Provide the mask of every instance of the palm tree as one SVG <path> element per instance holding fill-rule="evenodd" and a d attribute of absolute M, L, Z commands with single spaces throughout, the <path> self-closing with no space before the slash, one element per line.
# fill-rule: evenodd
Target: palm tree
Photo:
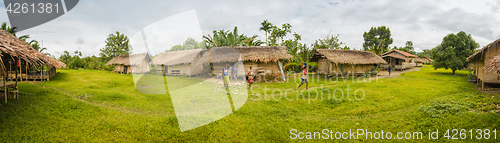
<path fill-rule="evenodd" d="M 7 26 L 7 22 L 3 22 L 1 26 L 1 30 L 2 29 L 6 31 L 15 36 L 16 36 L 17 30 L 16 32 L 17 28 L 18 27 L 11 27 Z"/>
<path fill-rule="evenodd" d="M 260 30 L 258 31 L 265 31 L 266 37 L 266 46 L 268 42 L 268 34 L 272 29 L 273 26 L 271 22 L 270 24 L 267 20 L 268 19 L 264 20 L 261 24 Z"/>

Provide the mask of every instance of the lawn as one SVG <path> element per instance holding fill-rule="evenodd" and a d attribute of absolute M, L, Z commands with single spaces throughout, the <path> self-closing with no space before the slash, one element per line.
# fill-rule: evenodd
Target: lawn
<path fill-rule="evenodd" d="M 467 82 L 467 71 L 457 71 L 457 75 L 451 75 L 451 70 L 436 69 L 426 66 L 419 71 L 404 73 L 400 77 L 388 79 L 373 79 L 369 81 L 327 79 L 310 75 L 309 91 L 303 87 L 295 91 L 299 81 L 294 78 L 282 83 L 262 83 L 254 84 L 244 105 L 238 102 L 245 99 L 235 95 L 247 89 L 232 90 L 229 96 L 221 89 L 220 84 L 205 80 L 155 76 L 145 77 L 137 82 L 136 89 L 132 75 L 117 74 L 104 71 L 82 70 L 59 70 L 51 81 L 40 83 L 23 83 L 19 84 L 21 94 L 19 99 L 0 104 L 0 142 L 32 142 L 36 141 L 49 142 L 125 142 L 148 141 L 163 142 L 180 141 L 201 142 L 199 141 L 264 142 L 275 141 L 279 142 L 292 141 L 292 128 L 299 132 L 320 132 L 324 129 L 342 132 L 360 129 L 367 129 L 374 132 L 393 132 L 395 137 L 397 132 L 423 132 L 423 141 L 452 141 L 443 137 L 445 129 L 491 129 L 500 129 L 500 115 L 497 107 L 500 103 L 500 94 L 486 94 L 478 91 L 476 85 Z M 172 101 L 178 103 L 203 102 L 208 100 L 227 101 L 227 95 L 237 110 L 230 114 L 229 108 L 223 112 L 227 115 L 212 123 L 182 132 L 176 114 L 182 113 Z M 439 128 L 439 140 L 428 140 L 428 133 Z M 490 139 L 474 140 L 466 139 L 457 141 L 498 142 L 492 132 Z M 209 93 L 217 95 L 217 97 L 206 99 L 195 97 Z M 319 140 L 317 136 L 315 141 L 337 142 L 346 140 Z M 353 139 L 347 141 L 367 141 L 364 137 Z M 208 110 L 217 108 L 203 105 L 201 108 Z M 414 142 L 415 140 L 402 139 L 397 142 Z M 169 94 L 149 91 L 165 91 L 170 89 Z M 225 101 L 219 103 L 226 105 Z"/>

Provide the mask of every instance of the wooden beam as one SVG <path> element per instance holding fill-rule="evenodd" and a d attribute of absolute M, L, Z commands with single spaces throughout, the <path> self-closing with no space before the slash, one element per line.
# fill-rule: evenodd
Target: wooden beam
<path fill-rule="evenodd" d="M 18 63 L 18 60 L 20 59 L 16 58 L 15 63 L 15 78 L 16 76 L 15 81 L 15 88 L 13 89 L 14 93 L 15 99 L 18 99 L 18 79 L 19 81 L 18 74 L 18 68 L 20 68 L 16 65 L 21 63 Z"/>

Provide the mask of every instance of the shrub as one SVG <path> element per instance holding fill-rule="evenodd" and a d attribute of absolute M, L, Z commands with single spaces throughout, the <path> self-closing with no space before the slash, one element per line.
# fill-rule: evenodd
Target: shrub
<path fill-rule="evenodd" d="M 467 111 L 474 106 L 474 103 L 470 102 L 458 101 L 460 102 L 441 100 L 437 101 L 434 101 L 434 102 L 430 104 L 432 105 L 422 106 L 418 109 L 431 117 L 435 118 L 439 118 L 446 114 L 453 114 L 465 111 Z"/>

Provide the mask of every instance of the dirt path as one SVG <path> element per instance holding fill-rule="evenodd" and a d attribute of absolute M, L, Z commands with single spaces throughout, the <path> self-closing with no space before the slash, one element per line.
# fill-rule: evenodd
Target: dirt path
<path fill-rule="evenodd" d="M 390 75 L 389 74 L 387 70 L 381 71 L 377 74 L 379 75 L 378 78 L 388 78 L 399 77 L 400 74 L 410 72 L 416 71 L 420 71 L 420 68 L 418 67 L 416 67 L 414 68 L 402 71 L 392 71 Z"/>

